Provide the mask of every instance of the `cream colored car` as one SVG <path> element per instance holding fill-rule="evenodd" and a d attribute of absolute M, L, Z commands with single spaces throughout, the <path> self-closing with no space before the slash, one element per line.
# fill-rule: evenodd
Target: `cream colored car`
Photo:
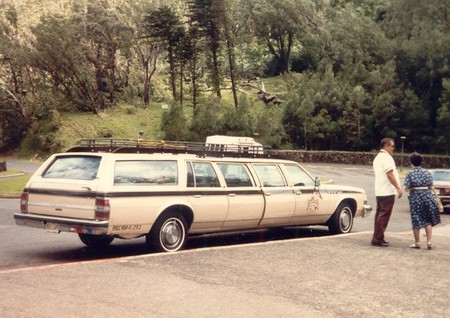
<path fill-rule="evenodd" d="M 183 143 L 165 144 L 139 142 L 133 145 L 122 141 L 97 141 L 86 143 L 67 152 L 53 155 L 37 170 L 25 187 L 20 199 L 20 213 L 15 213 L 14 217 L 17 225 L 41 228 L 56 233 L 63 231 L 77 233 L 83 243 L 89 246 L 106 246 L 116 238 L 129 239 L 145 236 L 148 244 L 158 251 L 174 252 L 183 248 L 189 235 L 194 234 L 304 225 L 326 225 L 334 233 L 347 233 L 351 231 L 354 218 L 367 216 L 373 210 L 367 203 L 367 196 L 363 189 L 349 186 L 323 185 L 296 162 L 275 158 L 255 152 L 231 151 L 222 152 Z"/>

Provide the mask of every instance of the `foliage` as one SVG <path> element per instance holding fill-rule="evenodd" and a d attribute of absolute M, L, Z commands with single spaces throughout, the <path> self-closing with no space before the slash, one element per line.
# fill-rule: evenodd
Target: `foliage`
<path fill-rule="evenodd" d="M 164 113 L 162 119 L 162 126 L 161 128 L 164 132 L 164 138 L 167 140 L 172 140 L 177 141 L 188 140 L 188 129 L 186 122 L 186 118 L 184 114 L 184 110 L 180 104 L 174 102 L 170 107 L 169 112 Z"/>
<path fill-rule="evenodd" d="M 23 140 L 22 152 L 26 151 L 28 149 L 34 149 L 36 154 L 45 157 L 52 153 L 60 151 L 62 149 L 62 145 L 57 136 L 57 132 L 62 123 L 61 121 L 60 114 L 55 110 L 51 109 L 47 109 L 40 114 L 40 120 L 34 122 L 34 123 Z"/>
<path fill-rule="evenodd" d="M 194 141 L 205 141 L 207 136 L 216 134 L 222 131 L 221 123 L 222 121 L 221 119 L 223 115 L 222 112 L 223 109 L 221 100 L 217 97 L 210 97 L 205 100 L 199 105 L 195 109 L 193 119 L 191 124 L 190 133 L 190 139 Z"/>
<path fill-rule="evenodd" d="M 448 154 L 450 114 L 449 88 L 450 70 L 450 5 L 449 1 L 373 0 L 187 0 L 183 1 L 167 0 L 53 0 L 43 1 L 28 1 L 0 2 L 0 151 L 22 147 L 42 154 L 72 145 L 75 138 L 100 136 L 133 137 L 141 130 L 150 138 L 169 137 L 201 141 L 210 134 L 256 135 L 259 140 L 278 148 L 373 150 L 383 136 L 398 138 L 405 135 L 405 150 Z M 276 95 L 280 104 L 264 104 L 256 98 L 261 92 Z M 266 85 L 258 91 L 240 84 L 256 76 Z M 161 103 L 170 104 L 170 111 L 160 110 Z M 268 76 L 277 75 L 276 87 Z"/>

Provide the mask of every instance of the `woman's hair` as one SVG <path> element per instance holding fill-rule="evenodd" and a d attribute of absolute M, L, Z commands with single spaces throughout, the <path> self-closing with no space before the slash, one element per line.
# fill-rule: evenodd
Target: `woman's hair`
<path fill-rule="evenodd" d="M 418 153 L 413 153 L 410 157 L 409 159 L 412 165 L 417 167 L 421 165 L 423 161 L 423 157 Z"/>

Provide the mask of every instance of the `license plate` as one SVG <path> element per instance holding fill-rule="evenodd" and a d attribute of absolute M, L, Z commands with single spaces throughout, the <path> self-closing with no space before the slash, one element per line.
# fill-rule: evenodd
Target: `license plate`
<path fill-rule="evenodd" d="M 49 232 L 54 233 L 58 233 L 60 232 L 59 227 L 59 225 L 55 223 L 47 222 L 46 224 L 45 222 L 44 229 L 47 230 Z"/>

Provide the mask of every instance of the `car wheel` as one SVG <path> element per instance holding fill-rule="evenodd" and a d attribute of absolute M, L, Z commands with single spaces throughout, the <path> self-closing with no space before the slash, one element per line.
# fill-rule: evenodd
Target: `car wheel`
<path fill-rule="evenodd" d="M 174 252 L 183 248 L 185 244 L 187 236 L 187 224 L 184 218 L 181 214 L 174 212 L 170 212 L 161 216 L 155 223 L 150 232 L 146 237 L 147 244 L 159 252 Z"/>
<path fill-rule="evenodd" d="M 335 234 L 342 234 L 351 232 L 353 224 L 353 213 L 351 208 L 348 203 L 341 203 L 336 210 L 328 222 L 329 231 Z"/>
<path fill-rule="evenodd" d="M 101 247 L 105 247 L 109 245 L 114 239 L 114 237 L 106 235 L 101 235 L 81 234 L 80 232 L 79 236 L 80 240 L 87 246 L 92 247 L 97 247 L 97 248 Z"/>

